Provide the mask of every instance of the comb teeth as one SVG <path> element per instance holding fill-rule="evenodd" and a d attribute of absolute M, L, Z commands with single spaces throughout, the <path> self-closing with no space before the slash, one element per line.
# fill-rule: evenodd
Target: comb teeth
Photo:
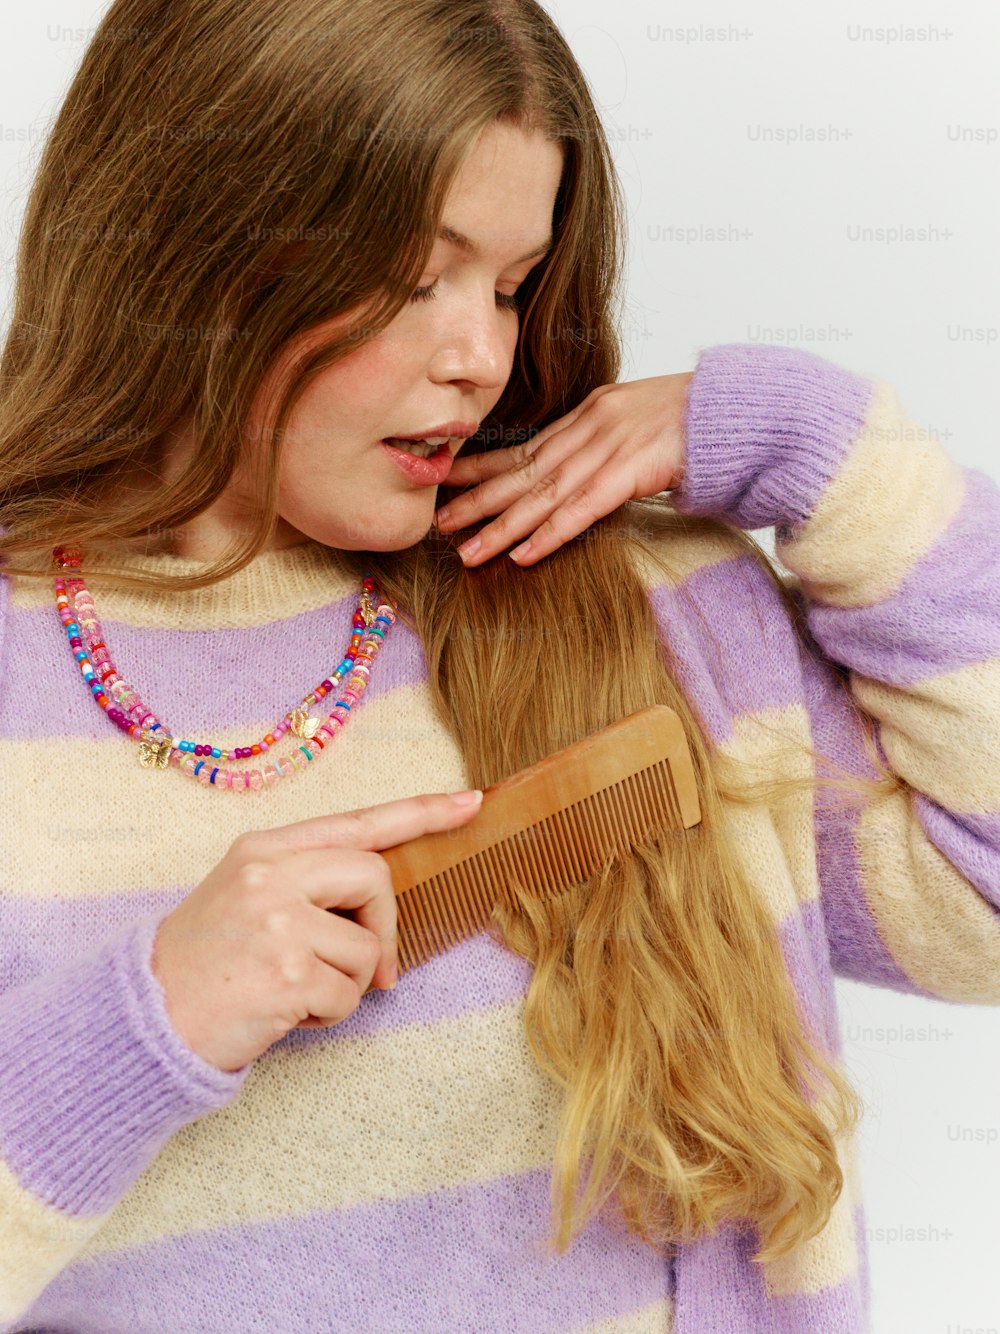
<path fill-rule="evenodd" d="M 667 828 L 688 828 L 701 820 L 691 756 L 679 716 L 667 706 L 655 705 L 636 712 L 531 765 L 485 791 L 478 813 L 462 827 L 423 835 L 381 852 L 390 867 L 398 910 L 398 962 L 400 975 L 485 928 L 498 900 L 516 909 L 513 882 L 539 897 L 557 894 L 586 881 L 608 857 L 641 843 L 650 843 Z"/>

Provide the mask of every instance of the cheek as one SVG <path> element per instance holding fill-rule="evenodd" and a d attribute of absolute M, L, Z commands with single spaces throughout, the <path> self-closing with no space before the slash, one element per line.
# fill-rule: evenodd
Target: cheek
<path fill-rule="evenodd" d="M 369 439 L 373 441 L 392 429 L 401 410 L 402 388 L 405 383 L 405 354 L 398 341 L 391 342 L 383 336 L 346 356 L 319 374 L 304 392 L 289 424 L 319 426 L 325 423 L 330 430 L 341 429 L 346 440 L 355 436 L 355 445 Z"/>

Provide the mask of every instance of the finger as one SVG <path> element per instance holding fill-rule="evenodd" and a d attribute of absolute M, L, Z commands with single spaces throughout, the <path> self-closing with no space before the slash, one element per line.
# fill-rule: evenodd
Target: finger
<path fill-rule="evenodd" d="M 310 943 L 314 948 L 335 938 L 329 934 L 343 927 L 342 937 L 353 943 L 353 955 L 363 963 L 369 958 L 372 939 L 380 945 L 380 957 L 377 967 L 379 985 L 387 986 L 391 983 L 398 957 L 398 930 L 396 896 L 388 863 L 376 852 L 354 849 L 311 849 L 283 855 L 263 865 L 263 878 L 300 896 L 309 915 Z M 278 911 L 273 929 L 280 930 L 292 914 Z"/>
<path fill-rule="evenodd" d="M 466 494 L 477 494 L 470 489 L 499 476 L 516 471 L 524 466 L 539 446 L 537 438 L 532 442 L 502 449 L 497 449 L 463 460 L 459 458 L 453 461 L 452 469 L 442 483 L 442 487 L 460 490 L 466 488 Z M 461 517 L 461 509 L 457 502 L 465 497 L 454 496 L 435 513 L 435 520 L 440 530 L 461 526 L 454 521 L 454 516 Z"/>
<path fill-rule="evenodd" d="M 453 459 L 451 469 L 441 486 L 464 486 L 498 474 L 515 465 L 519 457 L 518 450 L 522 450 L 523 446 L 491 449 L 482 453 L 465 456 L 459 455 Z"/>
<path fill-rule="evenodd" d="M 336 847 L 375 850 L 391 847 L 427 832 L 446 829 L 465 820 L 478 809 L 478 805 L 458 806 L 449 793 L 428 793 L 400 799 L 370 807 L 318 816 L 281 826 L 255 831 L 243 836 L 243 846 L 248 855 L 267 855 Z"/>
<path fill-rule="evenodd" d="M 449 501 L 445 518 L 438 516 L 439 528 L 452 530 L 466 527 L 484 515 L 498 513 L 531 490 L 537 479 L 551 473 L 564 459 L 579 452 L 591 436 L 582 425 L 583 435 L 567 427 L 528 453 L 524 447 L 516 447 L 520 456 L 504 468 L 498 467 L 493 474 L 478 485 Z"/>
<path fill-rule="evenodd" d="M 530 491 L 519 498 L 477 534 L 481 546 L 471 555 L 460 553 L 467 566 L 481 563 L 530 535 L 532 562 L 586 529 L 596 519 L 608 513 L 626 500 L 632 489 L 629 477 L 623 475 L 613 466 L 614 450 L 609 460 L 607 441 L 603 440 L 586 448 L 576 450 L 556 469 L 539 477 Z M 535 546 L 535 534 L 541 534 L 541 545 Z"/>
<path fill-rule="evenodd" d="M 629 498 L 630 488 L 606 486 L 597 490 L 590 488 L 579 489 L 566 497 L 565 501 L 534 530 L 528 540 L 509 553 L 519 566 L 533 564 L 589 528 L 594 522 L 615 510 Z"/>
<path fill-rule="evenodd" d="M 386 971 L 386 953 L 383 942 L 377 933 L 353 919 L 331 910 L 321 914 L 312 941 L 313 951 L 317 959 L 325 965 L 351 978 L 358 986 L 362 994 L 374 986 L 388 987 L 397 970 L 397 949 L 394 924 L 389 970 L 390 976 Z M 372 940 L 378 940 L 380 948 L 374 967 L 372 963 Z M 323 1012 L 310 1006 L 311 1012 L 318 1015 Z"/>
<path fill-rule="evenodd" d="M 602 390 L 596 390 L 568 413 L 542 428 L 528 440 L 508 448 L 490 450 L 478 455 L 458 456 L 453 460 L 452 467 L 442 486 L 471 486 L 520 468 L 545 445 L 571 425 L 601 396 Z M 446 504 L 447 514 L 442 518 L 440 511 L 434 517 L 441 531 L 463 527 L 470 521 L 471 513 L 464 510 L 458 501 L 466 499 L 457 497 Z"/>

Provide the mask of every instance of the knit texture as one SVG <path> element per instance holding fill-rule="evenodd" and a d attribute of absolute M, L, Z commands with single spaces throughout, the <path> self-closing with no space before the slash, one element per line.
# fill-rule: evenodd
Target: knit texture
<path fill-rule="evenodd" d="M 521 1029 L 529 966 L 483 933 L 405 975 L 394 992 L 370 992 L 348 1020 L 330 1029 L 296 1029 L 241 1071 L 226 1074 L 197 1057 L 172 1027 L 149 957 L 157 924 L 211 871 L 240 832 L 469 784 L 459 752 L 431 706 L 421 642 L 399 621 L 389 633 L 363 700 L 333 746 L 303 773 L 245 797 L 209 791 L 174 770 L 150 771 L 89 697 L 55 609 L 51 579 L 0 578 L 0 1330 L 83 1334 L 258 1331 L 618 1331 L 622 1334 L 850 1334 L 870 1328 L 868 1268 L 856 1143 L 841 1145 L 847 1186 L 822 1233 L 781 1262 L 752 1265 L 756 1234 L 736 1225 L 680 1251 L 674 1264 L 595 1221 L 563 1256 L 547 1256 L 550 1170 L 561 1098 L 533 1061 Z M 686 470 L 673 505 L 748 530 L 776 526 L 777 552 L 809 620 L 804 646 L 760 564 L 728 532 L 661 537 L 675 578 L 640 560 L 656 620 L 716 746 L 739 760 L 777 768 L 783 733 L 814 745 L 853 772 L 872 775 L 849 695 L 876 721 L 881 753 L 908 786 L 896 796 L 843 812 L 817 811 L 810 793 L 772 810 L 731 808 L 736 845 L 774 921 L 800 1003 L 840 1056 L 833 974 L 953 1002 L 1000 1004 L 1000 490 L 985 473 L 960 467 L 903 412 L 892 387 L 801 350 L 736 343 L 702 350 L 689 391 Z M 131 593 L 89 580 L 115 663 L 177 734 L 230 747 L 254 740 L 340 660 L 349 637 L 357 584 L 338 553 L 312 542 L 264 555 L 220 586 L 174 595 Z M 142 556 L 138 565 L 183 573 L 198 566 L 179 557 Z"/>

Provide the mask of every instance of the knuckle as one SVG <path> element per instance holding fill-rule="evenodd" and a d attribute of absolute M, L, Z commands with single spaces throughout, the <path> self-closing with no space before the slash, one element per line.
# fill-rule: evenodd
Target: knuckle
<path fill-rule="evenodd" d="M 236 879 L 240 889 L 249 892 L 258 891 L 266 887 L 272 869 L 267 862 L 257 859 L 252 859 L 243 863 L 237 870 Z"/>
<path fill-rule="evenodd" d="M 259 831 L 252 830 L 243 832 L 234 839 L 231 845 L 231 852 L 242 857 L 248 857 L 258 854 L 261 850 Z"/>
<path fill-rule="evenodd" d="M 535 462 L 534 455 L 538 447 L 538 443 L 534 441 L 524 441 L 512 446 L 511 453 L 512 469 L 517 470 L 526 469 Z"/>
<path fill-rule="evenodd" d="M 377 854 L 378 862 L 375 872 L 376 887 L 391 900 L 395 906 L 395 891 L 390 866 L 385 858 Z"/>
<path fill-rule="evenodd" d="M 367 953 L 366 963 L 371 965 L 372 971 L 376 968 L 381 957 L 382 951 L 382 946 L 378 937 L 372 933 L 368 932 L 364 943 L 364 947 Z"/>
<path fill-rule="evenodd" d="M 273 937 L 286 937 L 291 921 L 291 913 L 285 908 L 273 908 L 266 911 L 263 918 L 262 928 L 267 934 Z"/>
<path fill-rule="evenodd" d="M 375 831 L 375 822 L 373 813 L 367 808 L 359 808 L 344 813 L 340 818 L 341 824 L 347 824 L 346 832 L 351 843 L 368 843 Z"/>
<path fill-rule="evenodd" d="M 297 987 L 306 979 L 309 968 L 309 961 L 302 951 L 284 951 L 279 961 L 277 971 L 280 980 L 286 987 Z"/>
<path fill-rule="evenodd" d="M 532 496 L 544 501 L 554 500 L 558 494 L 559 476 L 559 471 L 545 474 L 538 479 L 531 489 Z"/>
<path fill-rule="evenodd" d="M 576 514 L 584 514 L 589 511 L 591 504 L 590 496 L 587 488 L 577 488 L 567 495 L 563 503 L 566 508 Z"/>

